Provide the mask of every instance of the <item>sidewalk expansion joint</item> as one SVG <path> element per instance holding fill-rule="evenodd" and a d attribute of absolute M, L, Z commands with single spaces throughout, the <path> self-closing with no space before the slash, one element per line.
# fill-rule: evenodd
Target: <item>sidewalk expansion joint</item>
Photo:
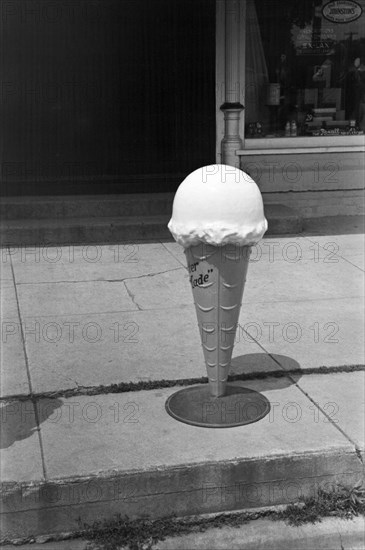
<path fill-rule="evenodd" d="M 42 437 L 40 429 L 40 420 L 36 403 L 36 399 L 33 393 L 28 356 L 26 348 L 26 343 L 21 312 L 20 308 L 18 292 L 16 286 L 15 281 L 15 277 L 14 268 L 12 260 L 10 253 L 9 246 L 8 248 L 8 252 L 10 256 L 10 263 L 14 284 L 14 289 L 16 304 L 20 325 L 21 340 L 24 356 L 27 377 L 30 394 L 30 399 L 33 406 L 40 449 L 43 476 L 46 480 L 47 478 L 44 449 L 43 444 Z"/>
<path fill-rule="evenodd" d="M 365 270 L 353 263 L 348 259 L 335 252 L 331 252 L 330 250 L 330 254 L 331 254 L 350 264 L 352 266 L 356 268 L 362 272 L 363 273 L 365 273 Z M 324 251 L 328 252 L 328 249 L 325 248 L 317 241 L 312 240 L 310 237 L 303 237 L 305 238 L 310 242 L 313 244 L 319 244 L 319 245 Z M 336 262 L 331 261 L 327 263 L 338 263 Z"/>
<path fill-rule="evenodd" d="M 328 422 L 338 430 L 354 447 L 357 457 L 359 457 L 358 453 L 358 449 L 356 444 L 350 436 L 335 422 L 333 420 L 330 415 L 328 415 L 322 407 L 300 386 L 298 382 L 297 382 L 289 376 L 292 380 L 294 384 L 298 389 L 301 392 L 307 397 L 307 399 L 311 401 L 315 407 L 317 407 L 320 412 L 326 417 Z"/>
<path fill-rule="evenodd" d="M 311 396 L 301 387 L 299 382 L 293 378 L 291 370 L 289 371 L 287 376 L 304 396 L 312 402 L 315 407 L 326 417 L 328 422 L 333 426 L 353 445 L 357 456 L 362 463 L 361 453 L 356 444 L 350 436 L 339 426 Z M 364 368 L 360 368 L 356 370 L 364 370 Z M 272 358 L 279 364 L 273 356 Z M 354 373 L 354 370 L 350 371 Z M 357 365 L 360 367 L 362 365 Z M 335 372 L 340 372 L 339 370 Z M 348 370 L 344 372 L 349 372 Z"/>
<path fill-rule="evenodd" d="M 135 382 L 121 382 L 116 384 L 93 386 L 83 386 L 74 381 L 77 387 L 60 390 L 26 394 L 16 394 L 0 397 L 0 402 L 7 402 L 16 400 L 23 401 L 31 399 L 39 400 L 44 399 L 68 398 L 87 395 L 87 396 L 157 390 L 171 388 L 179 386 L 187 386 L 208 383 L 208 377 L 200 377 L 198 378 L 192 378 L 169 380 L 164 379 L 160 380 L 151 380 Z M 306 376 L 314 374 L 319 374 L 323 375 L 347 372 L 354 372 L 365 371 L 365 365 L 350 365 L 312 368 L 304 370 L 299 369 L 295 369 L 288 371 L 284 369 L 267 372 L 257 372 L 229 375 L 228 380 L 230 382 L 247 381 L 271 378 L 290 378 L 296 375 Z M 297 383 L 292 378 L 293 384 Z"/>
<path fill-rule="evenodd" d="M 164 242 L 160 241 L 160 243 L 167 251 L 171 256 L 181 264 L 183 268 L 187 270 L 187 266 L 180 261 L 180 259 L 173 254 L 170 249 L 165 246 Z"/>
<path fill-rule="evenodd" d="M 338 425 L 323 409 L 315 400 L 311 398 L 309 394 L 304 390 L 293 376 L 295 370 L 286 371 L 284 367 L 281 365 L 280 361 L 276 359 L 276 357 L 269 353 L 257 340 L 253 338 L 245 331 L 248 336 L 252 338 L 262 350 L 272 358 L 274 362 L 286 372 L 286 376 L 291 380 L 293 384 L 306 398 L 310 400 L 317 409 L 326 417 L 328 422 L 333 426 L 353 445 L 358 458 L 359 458 L 358 449 L 355 443 L 352 438 L 345 433 Z M 296 369 L 296 375 L 298 372 L 302 374 L 304 373 L 301 369 Z M 349 368 L 359 367 L 363 367 L 360 365 L 353 365 Z M 355 370 L 364 370 L 364 368 L 359 368 Z M 312 374 L 318 374 L 315 370 Z M 339 369 L 334 372 L 341 372 Z M 303 371 L 307 373 L 307 369 Z M 362 457 L 360 457 L 361 463 L 362 461 Z M 320 367 L 321 369 L 326 368 L 324 367 Z"/>

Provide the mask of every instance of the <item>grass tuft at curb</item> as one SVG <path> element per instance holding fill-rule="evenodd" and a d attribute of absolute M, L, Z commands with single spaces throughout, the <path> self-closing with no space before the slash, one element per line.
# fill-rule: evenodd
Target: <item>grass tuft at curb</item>
<path fill-rule="evenodd" d="M 88 550 L 150 550 L 154 544 L 167 538 L 197 532 L 204 532 L 210 528 L 237 527 L 256 519 L 263 518 L 268 518 L 274 521 L 284 521 L 292 526 L 297 526 L 307 523 L 318 523 L 325 517 L 333 516 L 351 520 L 354 516 L 365 515 L 365 490 L 360 483 L 350 489 L 339 485 L 334 491 L 328 492 L 320 489 L 316 496 L 302 497 L 298 503 L 288 505 L 284 510 L 266 510 L 255 512 L 242 512 L 220 514 L 212 517 L 185 518 L 178 518 L 172 517 L 155 520 L 141 519 L 132 521 L 125 517 L 118 516 L 112 519 L 101 522 L 97 521 L 91 526 L 83 524 L 83 535 L 88 541 Z"/>

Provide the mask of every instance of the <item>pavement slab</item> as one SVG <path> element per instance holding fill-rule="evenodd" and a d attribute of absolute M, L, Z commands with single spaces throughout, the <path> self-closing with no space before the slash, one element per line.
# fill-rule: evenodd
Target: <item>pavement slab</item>
<path fill-rule="evenodd" d="M 174 241 L 166 241 L 164 240 L 160 242 L 164 247 L 182 266 L 186 267 L 187 263 L 186 262 L 186 258 L 183 247 L 173 240 Z"/>
<path fill-rule="evenodd" d="M 17 298 L 14 285 L 12 280 L 6 280 L 1 282 L 1 313 L 0 317 L 1 327 L 0 375 L 0 396 L 2 397 L 10 395 L 29 394 L 30 388 L 27 372 L 26 360 L 21 333 L 21 325 L 18 312 Z"/>
<path fill-rule="evenodd" d="M 166 249 L 161 243 L 136 243 L 132 244 L 108 245 L 75 245 L 55 247 L 51 246 L 41 247 L 19 247 L 14 250 L 11 258 L 14 268 L 15 279 L 17 284 L 24 283 L 86 281 L 98 280 L 103 281 L 118 281 L 151 274 L 182 267 L 180 263 Z"/>
<path fill-rule="evenodd" d="M 11 266 L 10 259 L 7 255 L 6 249 L 2 248 L 0 250 L 1 257 L 0 262 L 0 281 L 13 281 L 13 276 Z"/>
<path fill-rule="evenodd" d="M 306 262 L 300 265 L 291 263 L 281 259 L 270 262 L 267 258 L 263 266 L 263 261 L 251 262 L 248 273 L 246 285 L 243 299 L 244 303 L 255 303 L 277 301 L 308 301 L 347 297 L 363 296 L 363 274 L 351 264 L 336 256 L 333 264 Z M 143 278 L 130 279 L 126 283 L 140 309 L 163 309 L 169 307 L 177 307 L 191 304 L 193 300 L 186 270 L 178 270 Z M 303 278 L 303 267 L 307 276 Z"/>
<path fill-rule="evenodd" d="M 27 284 L 18 285 L 17 290 L 22 318 L 47 317 L 53 317 L 59 315 L 80 315 L 106 313 L 113 313 L 138 310 L 123 282 L 88 281 L 82 282 Z"/>
<path fill-rule="evenodd" d="M 63 404 L 52 417 L 45 418 L 41 426 L 47 472 L 51 478 L 91 475 L 100 471 L 129 470 L 146 470 L 157 467 L 173 467 L 177 465 L 263 456 L 263 450 L 266 457 L 289 453 L 293 454 L 342 448 L 350 450 L 354 447 L 333 424 L 318 410 L 318 423 L 313 412 L 313 403 L 287 378 L 270 379 L 234 383 L 259 391 L 268 398 L 272 406 L 271 413 L 255 424 L 223 430 L 206 429 L 187 425 L 174 420 L 165 411 L 165 401 L 176 389 L 166 389 L 101 395 L 59 399 Z M 38 403 L 39 411 L 53 401 L 49 399 Z M 297 439 L 298 428 L 303 436 Z"/>
<path fill-rule="evenodd" d="M 365 271 L 365 263 L 363 254 L 353 254 L 355 255 L 348 256 L 345 258 L 348 262 L 356 267 L 357 267 L 363 271 Z"/>
<path fill-rule="evenodd" d="M 0 407 L 1 463 L 1 480 L 4 485 L 9 484 L 16 484 L 33 481 L 40 480 L 44 478 L 38 429 L 38 424 L 33 402 L 30 400 L 11 400 L 1 402 Z M 59 405 L 56 401 L 52 405 L 53 408 Z"/>
<path fill-rule="evenodd" d="M 21 536 L 62 532 L 76 530 L 79 518 L 87 523 L 119 513 L 130 518 L 166 516 L 166 510 L 179 516 L 259 507 L 296 501 L 301 496 L 315 493 L 319 487 L 340 482 L 346 485 L 356 483 L 364 470 L 352 442 L 336 425 L 325 416 L 290 378 L 271 378 L 236 383 L 260 392 L 270 401 L 271 411 L 257 423 L 226 429 L 210 429 L 191 426 L 174 420 L 165 410 L 166 399 L 176 390 L 167 389 L 55 399 L 41 398 L 36 402 L 47 480 L 32 485 L 32 498 L 25 502 L 14 488 L 10 530 Z"/>
<path fill-rule="evenodd" d="M 298 382 L 298 386 L 308 394 L 313 400 L 328 416 L 354 443 L 360 451 L 365 451 L 365 371 L 360 372 L 336 373 L 329 376 L 318 375 L 304 376 Z"/>
<path fill-rule="evenodd" d="M 143 471 L 159 467 L 174 467 L 184 464 L 202 463 L 212 461 L 223 461 L 261 456 L 271 456 L 345 448 L 351 450 L 353 446 L 336 427 L 326 421 L 326 417 L 318 410 L 319 422 L 315 422 L 311 401 L 287 378 L 278 380 L 273 378 L 262 381 L 248 381 L 236 384 L 260 391 L 272 404 L 271 413 L 261 421 L 247 426 L 218 430 L 195 427 L 178 422 L 165 412 L 165 402 L 168 396 L 176 390 L 166 389 L 91 396 L 79 396 L 67 399 L 59 399 L 63 404 L 52 416 L 45 419 L 41 426 L 46 468 L 50 478 L 57 478 L 90 475 L 103 471 L 126 470 Z M 46 400 L 44 406 L 47 410 L 51 400 Z M 44 403 L 40 400 L 38 406 L 41 412 Z M 297 436 L 298 429 L 302 436 L 300 440 Z"/>
<path fill-rule="evenodd" d="M 340 258 L 338 262 L 330 263 L 304 261 L 300 263 L 291 263 L 284 261 L 279 261 L 270 263 L 252 262 L 249 267 L 244 295 L 244 302 L 299 301 L 329 299 L 344 297 L 364 296 L 364 288 L 363 283 L 364 275 L 359 269 Z"/>
<path fill-rule="evenodd" d="M 50 392 L 58 392 L 69 388 L 86 387 L 153 380 L 173 380 L 206 376 L 206 371 L 194 306 L 178 310 L 150 311 L 122 312 L 118 314 L 74 315 L 51 317 L 37 317 L 23 320 L 27 329 L 26 344 L 32 388 L 35 393 Z M 246 373 L 267 372 L 279 369 L 273 359 L 266 355 L 258 344 L 252 343 L 248 346 L 238 345 L 234 357 L 239 356 L 240 360 L 236 367 L 236 374 L 243 369 Z M 247 359 L 240 356 L 248 354 Z"/>
<path fill-rule="evenodd" d="M 329 252 L 333 252 L 337 256 L 342 258 L 360 269 L 364 270 L 364 257 L 365 239 L 363 234 L 353 234 L 339 235 L 335 235 L 327 236 L 307 237 L 313 243 L 312 246 L 315 254 L 319 259 L 326 249 L 326 261 L 330 261 L 334 259 L 334 256 Z"/>
<path fill-rule="evenodd" d="M 269 302 L 318 300 L 331 298 L 363 296 L 363 273 L 341 258 L 337 261 L 342 264 L 341 266 L 307 263 L 305 267 L 291 264 L 281 260 L 274 263 L 252 262 L 249 267 L 243 298 L 243 303 L 252 303 Z M 186 270 L 182 269 L 145 278 L 131 279 L 125 283 L 141 309 L 162 309 L 168 307 L 177 307 L 191 304 L 193 299 Z M 303 268 L 307 276 L 303 278 Z"/>
<path fill-rule="evenodd" d="M 302 236 L 297 236 L 293 235 L 289 237 L 281 236 L 266 236 L 254 246 L 253 245 L 250 260 L 251 263 L 266 262 L 270 263 L 281 262 L 285 262 L 291 264 L 295 264 L 303 262 L 307 262 L 315 264 L 320 263 L 337 263 L 339 259 L 336 259 L 335 254 L 339 248 L 337 243 L 332 236 L 319 239 L 315 237 L 310 238 Z"/>
<path fill-rule="evenodd" d="M 265 261 L 269 263 L 280 261 L 290 263 L 296 263 L 304 261 L 311 262 L 315 264 L 320 262 L 325 263 L 338 263 L 340 257 L 349 260 L 354 256 L 363 257 L 364 251 L 364 234 L 347 234 L 343 235 L 334 233 L 336 234 L 325 235 L 285 236 L 266 236 L 252 248 L 250 263 L 255 263 Z M 164 247 L 179 261 L 185 266 L 186 262 L 183 249 L 177 242 L 163 242 Z"/>
<path fill-rule="evenodd" d="M 255 424 L 226 429 L 206 429 L 181 424 L 165 412 L 165 400 L 179 388 L 162 388 L 153 390 L 106 393 L 111 384 L 200 378 L 206 374 L 197 321 L 182 248 L 174 242 L 139 243 L 124 245 L 17 248 L 10 249 L 15 278 L 15 287 L 8 254 L 1 264 L 2 287 L 6 295 L 1 305 L 7 335 L 2 337 L 2 395 L 1 408 L 2 452 L 2 511 L 7 533 L 15 537 L 71 531 L 78 528 L 78 517 L 89 523 L 119 513 L 134 517 L 162 517 L 170 509 L 178 515 L 209 513 L 287 503 L 335 483 L 356 484 L 364 473 L 359 454 L 364 450 L 363 419 L 363 372 L 312 374 L 321 366 L 339 370 L 364 363 L 363 273 L 360 268 L 363 241 L 355 225 L 346 231 L 332 225 L 332 230 L 322 228 L 293 237 L 268 236 L 253 250 L 232 360 L 231 374 L 257 378 L 234 383 L 260 391 L 272 404 L 268 415 Z"/>
<path fill-rule="evenodd" d="M 316 246 L 306 239 L 268 239 L 257 245 L 252 252 L 243 299 L 245 303 L 256 302 L 311 300 L 315 300 L 344 297 L 364 296 L 363 280 L 364 276 L 361 270 L 333 252 L 332 249 L 338 250 L 333 242 L 327 251 L 321 245 Z M 128 285 L 131 289 L 142 309 L 162 308 L 169 304 L 184 304 L 192 302 L 187 274 L 185 270 L 153 276 L 147 279 L 137 279 L 128 281 Z M 165 244 L 180 260 L 181 252 L 177 247 L 177 243 Z M 312 251 L 308 253 L 309 247 L 313 247 Z"/>
<path fill-rule="evenodd" d="M 3 321 L 11 320 L 16 321 L 18 320 L 18 305 L 16 291 L 15 286 L 13 280 L 1 280 L 1 303 L 0 301 L 1 308 L 1 317 Z"/>
<path fill-rule="evenodd" d="M 187 378 L 205 376 L 205 369 L 191 291 L 186 270 L 181 265 L 168 272 L 138 276 L 124 281 L 83 281 L 29 284 L 19 283 L 17 287 L 32 384 L 35 392 L 55 391 L 82 386 L 98 386 L 132 381 Z M 363 290 L 360 284 L 362 277 L 360 270 L 341 259 L 334 265 L 307 263 L 307 277 L 302 278 L 303 266 L 280 260 L 265 265 L 269 272 L 276 271 L 263 283 L 263 264 L 254 263 L 250 266 L 233 354 L 232 373 L 261 372 L 266 368 L 270 371 L 282 368 L 289 370 L 363 363 L 364 355 L 362 332 L 364 324 L 362 302 L 358 297 Z M 15 355 L 22 352 L 20 329 L 8 336 L 6 349 Z M 262 355 L 248 363 L 245 357 L 264 353 L 269 353 L 273 358 L 262 360 Z M 6 389 L 6 395 L 22 393 L 18 377 L 16 389 Z M 9 362 L 4 361 L 5 379 L 10 368 Z M 300 300 L 294 292 L 298 287 L 301 291 Z M 274 356 L 281 356 L 280 360 L 275 362 Z"/>
<path fill-rule="evenodd" d="M 16 276 L 20 308 L 28 337 L 26 344 L 33 379 L 38 392 L 39 371 L 43 387 L 55 389 L 52 379 L 56 382 L 70 379 L 71 386 L 116 383 L 120 381 L 198 376 L 205 374 L 202 362 L 197 371 L 195 358 L 201 356 L 199 337 L 193 310 L 193 303 L 187 272 L 180 261 L 185 259 L 181 247 L 175 243 L 123 245 L 122 250 L 116 246 L 72 247 L 72 263 L 68 247 L 54 247 L 45 251 L 18 249 L 11 256 Z M 259 244 L 261 252 L 258 261 L 252 261 L 249 269 L 234 357 L 258 352 L 257 344 L 270 353 L 284 356 L 301 366 L 303 355 L 293 354 L 293 348 L 305 350 L 304 355 L 311 367 L 324 364 L 336 365 L 363 362 L 363 354 L 360 336 L 363 324 L 361 301 L 355 298 L 363 294 L 363 276 L 360 270 L 343 259 L 325 250 L 323 241 L 313 249 L 313 242 L 306 238 L 295 237 L 282 239 L 267 239 Z M 127 326 L 123 334 L 123 343 L 129 343 L 128 330 L 137 330 L 141 337 L 134 347 L 115 345 L 113 328 L 120 320 L 112 316 L 120 311 L 121 327 Z M 256 342 L 245 338 L 245 327 L 254 338 L 258 322 L 263 334 L 256 334 Z M 299 323 L 301 332 L 299 342 L 295 342 L 295 334 L 290 333 Z M 120 266 L 128 278 L 122 282 L 112 278 L 121 275 Z M 341 343 L 334 341 L 340 329 L 344 336 Z M 51 251 L 58 259 L 57 263 L 49 263 Z M 278 325 L 279 329 L 279 338 L 270 334 Z M 317 305 L 313 319 L 309 317 L 315 301 Z M 292 262 L 299 248 L 302 259 Z M 82 334 L 78 338 L 71 333 L 75 327 Z M 154 353 L 152 361 L 145 362 L 152 349 Z M 346 298 L 351 307 L 340 302 L 338 298 Z M 123 253 L 123 263 L 114 260 Z M 310 256 L 318 252 L 318 263 Z M 353 246 L 360 246 L 359 239 L 354 239 Z M 154 320 L 147 311 L 157 312 Z M 96 368 L 98 372 L 97 380 L 92 375 Z M 186 367 L 194 363 L 193 371 Z M 160 273 L 161 263 L 166 270 Z M 59 376 L 51 374 L 59 369 Z M 32 328 L 36 328 L 36 333 L 31 335 Z"/>
<path fill-rule="evenodd" d="M 196 326 L 195 313 L 192 308 L 176 318 L 176 311 L 156 312 L 121 312 L 117 314 L 79 315 L 33 318 L 33 324 L 37 323 L 39 338 L 35 339 L 32 333 L 26 340 L 26 344 L 32 383 L 35 392 L 57 391 L 80 386 L 92 387 L 132 381 L 170 379 L 204 375 L 204 363 L 199 345 L 199 336 Z"/>
<path fill-rule="evenodd" d="M 242 307 L 236 336 L 235 355 L 239 354 L 241 349 L 245 349 L 246 353 L 250 351 L 251 343 L 258 344 L 267 353 L 276 357 L 281 366 L 286 370 L 293 370 L 293 365 L 303 370 L 321 367 L 340 367 L 344 365 L 353 365 L 364 364 L 364 341 L 363 337 L 364 323 L 364 312 L 362 306 L 362 301 L 357 298 L 327 299 L 326 300 L 253 303 L 244 303 Z"/>
<path fill-rule="evenodd" d="M 133 297 L 135 302 L 140 310 L 161 310 L 175 308 L 176 312 L 185 306 L 191 306 L 193 303 L 193 298 L 189 282 L 189 277 L 186 269 L 182 267 L 179 269 L 160 274 L 152 275 L 149 277 L 130 279 L 124 283 Z"/>
<path fill-rule="evenodd" d="M 30 387 L 24 353 L 21 342 L 19 343 L 20 337 L 11 335 L 2 341 L 0 359 L 1 363 L 0 376 L 0 397 L 5 398 L 9 396 L 26 395 L 30 394 Z M 19 323 L 10 322 L 7 328 L 13 330 L 19 330 Z"/>

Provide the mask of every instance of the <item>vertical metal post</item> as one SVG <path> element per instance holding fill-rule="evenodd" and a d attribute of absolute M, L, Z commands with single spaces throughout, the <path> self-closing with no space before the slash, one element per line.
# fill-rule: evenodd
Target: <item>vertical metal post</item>
<path fill-rule="evenodd" d="M 240 102 L 240 28 L 240 0 L 225 0 L 225 101 L 221 108 L 224 114 L 224 137 L 221 144 L 222 163 L 239 168 L 239 159 L 235 152 L 243 147 L 243 143 L 239 133 L 240 114 L 244 107 Z"/>

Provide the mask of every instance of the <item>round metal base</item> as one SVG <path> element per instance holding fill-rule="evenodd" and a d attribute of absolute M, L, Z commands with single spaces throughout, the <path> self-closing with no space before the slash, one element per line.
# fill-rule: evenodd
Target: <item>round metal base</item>
<path fill-rule="evenodd" d="M 270 410 L 270 404 L 266 397 L 256 391 L 238 386 L 227 384 L 225 396 L 215 397 L 211 396 L 208 383 L 203 385 L 195 386 L 182 389 L 171 395 L 166 401 L 165 408 L 170 415 L 177 420 L 188 424 L 202 427 L 219 428 L 223 428 L 239 426 L 254 423 L 266 416 Z"/>

